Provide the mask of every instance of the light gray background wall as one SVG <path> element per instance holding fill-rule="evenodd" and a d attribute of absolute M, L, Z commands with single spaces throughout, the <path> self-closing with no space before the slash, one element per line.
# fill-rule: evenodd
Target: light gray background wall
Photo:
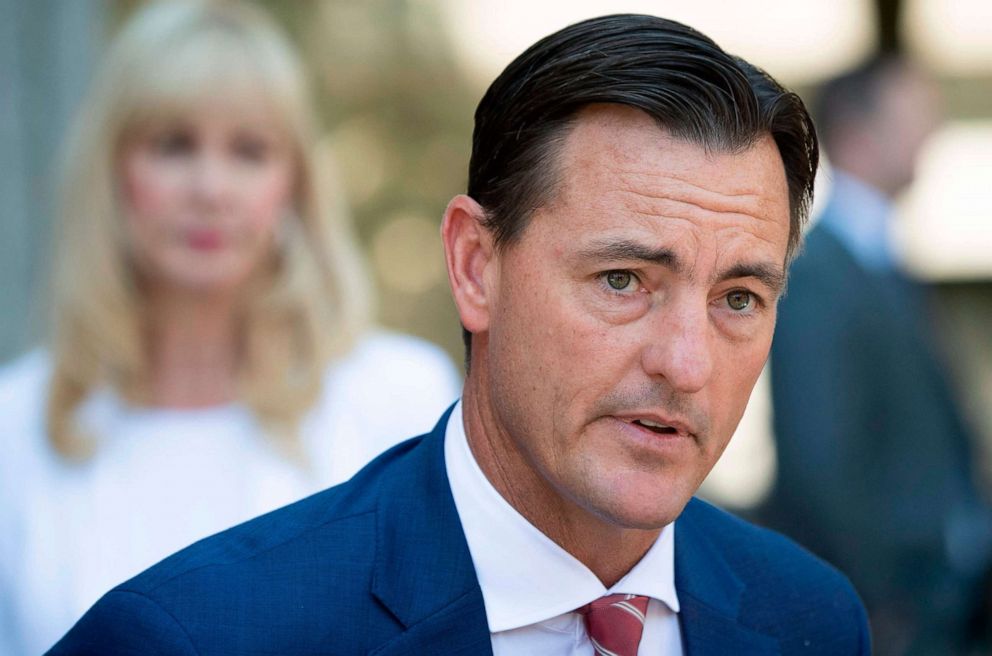
<path fill-rule="evenodd" d="M 0 0 L 0 362 L 38 342 L 42 334 L 45 313 L 43 283 L 49 252 L 49 233 L 53 215 L 54 161 L 68 122 L 78 104 L 104 40 L 107 0 Z"/>

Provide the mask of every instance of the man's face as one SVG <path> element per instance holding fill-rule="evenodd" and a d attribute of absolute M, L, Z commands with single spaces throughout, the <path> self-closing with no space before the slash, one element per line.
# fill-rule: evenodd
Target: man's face
<path fill-rule="evenodd" d="M 497 255 L 487 280 L 489 300 L 484 389 L 503 438 L 510 484 L 528 491 L 531 502 L 578 508 L 612 524 L 632 528 L 657 528 L 674 520 L 722 453 L 738 423 L 769 350 L 782 283 L 789 229 L 788 193 L 781 157 L 770 136 L 741 153 L 712 152 L 672 138 L 644 113 L 615 105 L 588 108 L 577 120 L 559 155 L 560 183 L 553 202 L 536 211 L 519 240 Z"/>

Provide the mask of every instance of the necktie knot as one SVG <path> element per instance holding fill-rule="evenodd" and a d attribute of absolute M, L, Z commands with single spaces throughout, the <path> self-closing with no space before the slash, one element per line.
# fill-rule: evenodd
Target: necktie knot
<path fill-rule="evenodd" d="M 627 594 L 611 594 L 596 600 L 576 610 L 584 616 L 587 631 L 597 656 L 636 656 L 644 625 L 649 597 Z"/>

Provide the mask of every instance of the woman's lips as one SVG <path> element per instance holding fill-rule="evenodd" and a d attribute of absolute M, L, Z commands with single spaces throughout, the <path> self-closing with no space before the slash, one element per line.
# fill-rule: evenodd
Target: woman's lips
<path fill-rule="evenodd" d="M 224 246 L 224 237 L 220 230 L 191 230 L 186 233 L 186 242 L 189 247 L 195 250 L 202 251 L 212 251 L 220 249 Z"/>

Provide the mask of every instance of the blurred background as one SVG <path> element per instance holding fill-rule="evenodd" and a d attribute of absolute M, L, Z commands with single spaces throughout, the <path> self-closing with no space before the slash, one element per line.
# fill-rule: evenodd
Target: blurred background
<path fill-rule="evenodd" d="M 894 267 L 875 280 L 886 295 L 857 303 L 863 284 L 835 285 L 836 261 L 815 274 L 814 286 L 783 301 L 776 349 L 783 348 L 788 303 L 808 300 L 808 321 L 795 330 L 798 347 L 761 378 L 735 438 L 701 490 L 704 496 L 759 521 L 774 519 L 767 506 L 787 500 L 797 515 L 777 526 L 849 573 L 870 609 L 879 655 L 992 654 L 992 396 L 992 1 L 982 0 L 756 0 L 745 3 L 702 0 L 258 0 L 292 36 L 310 70 L 325 131 L 318 146 L 336 156 L 359 237 L 378 290 L 378 318 L 381 324 L 434 341 L 461 361 L 461 331 L 448 291 L 438 227 L 447 199 L 465 189 L 474 107 L 488 84 L 511 59 L 540 37 L 586 17 L 615 12 L 653 13 L 686 22 L 770 73 L 811 101 L 825 82 L 878 53 L 898 54 L 920 66 L 935 84 L 943 118 L 917 158 L 911 134 L 883 128 L 930 112 L 923 96 L 904 95 L 890 108 L 872 93 L 854 93 L 854 104 L 884 117 L 849 143 L 867 153 L 881 142 L 883 157 L 855 172 L 841 148 L 819 177 L 813 220 L 826 216 L 809 240 L 812 257 L 817 237 L 837 225 L 837 210 L 823 212 L 827 197 L 851 199 L 850 174 L 880 172 L 911 151 L 917 165 L 914 184 L 883 191 L 895 201 Z M 107 45 L 140 0 L 0 0 L 0 363 L 44 341 L 51 321 L 46 315 L 59 144 Z M 872 342 L 843 321 L 841 308 L 878 321 L 879 351 L 861 350 Z M 947 356 L 928 381 L 930 337 L 922 321 L 934 323 L 935 346 Z M 915 305 L 916 290 L 897 267 L 922 280 L 937 303 Z M 860 380 L 843 380 L 830 366 L 842 360 L 857 361 Z M 941 398 L 950 389 L 971 429 L 959 431 L 940 417 L 957 417 L 955 404 Z M 813 335 L 842 332 L 844 347 L 831 353 Z M 812 527 L 847 544 L 850 554 L 802 532 Z M 871 408 L 844 423 L 844 396 Z M 817 498 L 839 507 L 834 525 L 830 513 L 813 514 Z M 788 367 L 808 357 L 810 362 L 788 381 Z M 770 378 L 778 400 L 801 392 L 772 411 Z M 781 417 L 812 409 L 790 427 Z M 865 224 L 864 216 L 850 216 L 847 225 Z M 968 640 L 944 640 L 952 629 Z M 773 413 L 782 434 L 776 446 Z M 798 265 L 793 287 L 801 289 Z M 933 528 L 919 520 L 933 515 Z"/>
<path fill-rule="evenodd" d="M 339 158 L 360 239 L 368 255 L 379 292 L 378 317 L 383 324 L 439 342 L 457 361 L 462 355 L 460 331 L 447 286 L 437 226 L 448 198 L 464 190 L 474 107 L 488 83 L 520 51 L 540 37 L 581 18 L 621 11 L 654 13 L 686 22 L 706 32 L 727 49 L 761 66 L 806 97 L 823 81 L 880 49 L 906 52 L 935 75 L 943 97 L 945 121 L 923 150 L 916 182 L 900 201 L 899 243 L 912 270 L 937 285 L 943 336 L 964 406 L 984 439 L 977 447 L 982 470 L 992 475 L 992 3 L 984 0 L 754 0 L 730 12 L 722 0 L 471 0 L 270 0 L 261 2 L 292 35 L 311 68 L 326 129 L 326 144 Z M 107 41 L 139 2 L 135 0 L 0 0 L 0 309 L 0 361 L 8 359 L 37 343 L 45 331 L 45 275 L 53 210 L 54 168 L 58 145 Z M 775 471 L 767 381 L 760 382 L 738 434 L 704 490 L 726 506 L 748 509 L 768 493 Z M 830 176 L 822 176 L 821 200 Z"/>

